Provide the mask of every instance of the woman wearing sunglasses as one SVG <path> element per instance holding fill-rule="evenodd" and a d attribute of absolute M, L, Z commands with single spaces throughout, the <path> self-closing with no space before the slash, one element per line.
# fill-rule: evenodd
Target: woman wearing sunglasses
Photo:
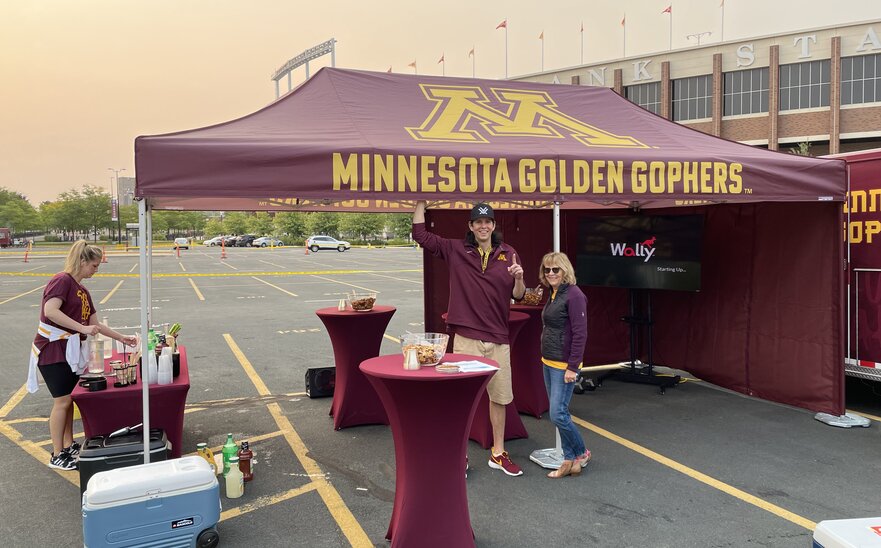
<path fill-rule="evenodd" d="M 569 405 L 574 389 L 577 372 L 582 363 L 587 338 L 586 297 L 576 284 L 574 269 L 565 253 L 553 252 L 543 256 L 539 277 L 540 282 L 551 289 L 551 293 L 542 313 L 543 324 L 541 346 L 544 379 L 550 403 L 550 421 L 559 429 L 564 459 L 560 468 L 547 474 L 549 478 L 559 478 L 571 475 L 578 475 L 591 458 L 591 453 L 586 448 L 581 434 L 570 418 Z"/>

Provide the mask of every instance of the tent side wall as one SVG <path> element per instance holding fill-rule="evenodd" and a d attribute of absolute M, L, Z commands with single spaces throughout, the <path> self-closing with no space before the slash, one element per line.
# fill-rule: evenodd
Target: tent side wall
<path fill-rule="evenodd" d="M 844 413 L 843 374 L 843 291 L 841 219 L 841 204 L 828 202 L 736 204 L 654 211 L 645 214 L 705 214 L 701 292 L 653 291 L 655 363 L 689 371 L 703 380 L 749 395 L 836 415 Z M 627 360 L 629 333 L 620 318 L 628 312 L 628 291 L 623 289 L 583 287 L 589 299 L 588 344 L 584 363 L 595 364 Z M 547 211 L 495 212 L 506 241 L 517 249 L 526 270 L 527 286 L 535 285 L 540 258 L 552 247 L 551 213 Z M 446 328 L 439 318 L 448 306 L 448 272 L 443 262 L 427 254 L 424 261 L 426 330 L 442 331 Z M 467 212 L 429 211 L 428 220 L 432 231 L 445 237 L 460 238 L 467 229 Z M 579 219 L 597 212 L 563 211 L 562 250 L 575 259 Z"/>

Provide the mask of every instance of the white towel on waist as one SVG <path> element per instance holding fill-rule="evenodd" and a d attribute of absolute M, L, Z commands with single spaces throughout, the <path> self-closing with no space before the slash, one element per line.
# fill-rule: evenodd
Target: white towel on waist
<path fill-rule="evenodd" d="M 78 375 L 83 373 L 87 367 L 88 355 L 87 341 L 79 341 L 79 334 L 72 334 L 60 328 L 41 322 L 40 321 L 37 334 L 52 342 L 59 340 L 67 340 L 74 336 L 79 344 L 66 344 L 65 356 L 72 372 Z M 35 393 L 38 389 L 37 373 L 38 359 L 40 352 L 36 345 L 32 343 L 26 387 L 29 393 Z"/>

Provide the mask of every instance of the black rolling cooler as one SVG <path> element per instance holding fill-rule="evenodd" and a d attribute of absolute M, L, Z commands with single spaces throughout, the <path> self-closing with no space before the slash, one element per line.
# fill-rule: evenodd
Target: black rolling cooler
<path fill-rule="evenodd" d="M 107 436 L 95 436 L 87 439 L 83 445 L 79 458 L 80 489 L 82 494 L 86 490 L 89 479 L 97 472 L 143 464 L 144 460 L 143 443 L 143 431 L 135 431 L 113 437 Z M 150 462 L 167 460 L 171 449 L 165 433 L 162 429 L 150 429 Z"/>

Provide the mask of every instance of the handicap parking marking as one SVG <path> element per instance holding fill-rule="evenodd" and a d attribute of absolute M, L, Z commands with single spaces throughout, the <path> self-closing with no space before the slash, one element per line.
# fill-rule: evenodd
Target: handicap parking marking
<path fill-rule="evenodd" d="M 706 485 L 791 522 L 812 531 L 816 528 L 816 523 L 776 505 L 696 470 L 662 455 L 591 423 L 572 415 L 572 421 L 582 427 L 648 458 L 660 464 L 668 467 Z"/>

